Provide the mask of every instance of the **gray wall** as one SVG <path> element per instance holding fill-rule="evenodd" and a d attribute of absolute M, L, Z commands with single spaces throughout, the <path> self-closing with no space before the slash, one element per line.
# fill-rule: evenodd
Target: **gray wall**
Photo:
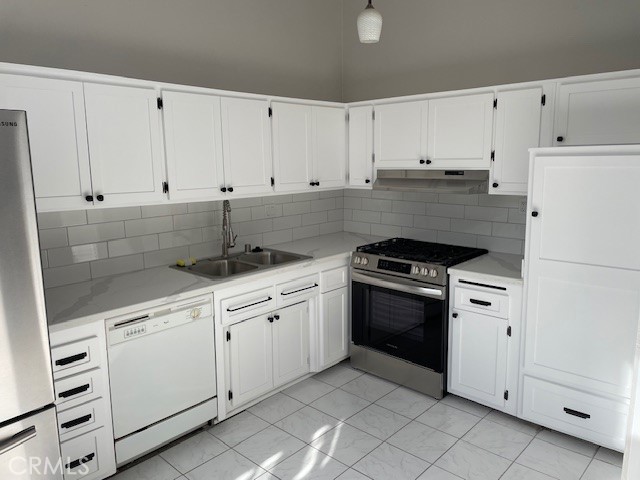
<path fill-rule="evenodd" d="M 374 5 L 383 15 L 382 41 L 374 45 L 359 44 L 355 23 L 357 15 L 367 2 L 363 0 L 343 0 L 343 52 L 343 100 L 349 101 L 456 89 L 636 68 L 640 68 L 640 0 L 482 0 L 375 0 Z"/>
<path fill-rule="evenodd" d="M 1 0 L 0 5 L 0 61 L 119 75 L 137 78 L 249 92 L 329 100 L 341 100 L 341 0 L 179 0 Z"/>

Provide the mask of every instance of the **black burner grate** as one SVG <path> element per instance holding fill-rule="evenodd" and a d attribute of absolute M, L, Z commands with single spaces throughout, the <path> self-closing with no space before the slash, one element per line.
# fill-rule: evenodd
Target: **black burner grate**
<path fill-rule="evenodd" d="M 437 264 L 445 266 L 452 266 L 484 254 L 489 252 L 485 249 L 481 249 L 452 245 L 420 241 L 402 238 L 395 238 L 358 247 L 356 251 L 394 258 L 420 262 Z"/>

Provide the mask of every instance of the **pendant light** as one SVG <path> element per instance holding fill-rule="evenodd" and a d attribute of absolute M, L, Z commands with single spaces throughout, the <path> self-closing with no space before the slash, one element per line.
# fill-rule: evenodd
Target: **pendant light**
<path fill-rule="evenodd" d="M 357 28 L 360 42 L 366 44 L 379 42 L 382 26 L 382 15 L 372 6 L 372 0 L 368 0 L 368 4 L 365 9 L 365 10 L 360 13 L 357 18 Z"/>

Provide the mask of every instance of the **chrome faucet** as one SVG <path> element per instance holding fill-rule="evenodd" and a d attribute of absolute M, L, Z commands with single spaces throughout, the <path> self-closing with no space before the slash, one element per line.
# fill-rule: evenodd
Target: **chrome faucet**
<path fill-rule="evenodd" d="M 238 235 L 234 235 L 231 225 L 231 208 L 229 200 L 224 200 L 223 205 L 222 233 L 223 237 L 222 248 L 222 257 L 228 257 L 229 249 L 235 247 L 235 241 Z"/>

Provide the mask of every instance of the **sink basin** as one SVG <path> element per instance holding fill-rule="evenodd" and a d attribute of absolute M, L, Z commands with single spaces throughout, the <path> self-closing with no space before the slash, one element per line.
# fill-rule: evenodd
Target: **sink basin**
<path fill-rule="evenodd" d="M 287 253 L 272 251 L 263 251 L 261 252 L 243 253 L 237 258 L 241 261 L 263 265 L 278 265 L 300 260 L 303 257 L 296 255 Z"/>
<path fill-rule="evenodd" d="M 201 261 L 194 265 L 187 268 L 190 272 L 208 276 L 224 277 L 252 271 L 258 268 L 256 265 L 247 264 L 234 259 L 223 259 L 221 260 L 207 260 Z"/>

